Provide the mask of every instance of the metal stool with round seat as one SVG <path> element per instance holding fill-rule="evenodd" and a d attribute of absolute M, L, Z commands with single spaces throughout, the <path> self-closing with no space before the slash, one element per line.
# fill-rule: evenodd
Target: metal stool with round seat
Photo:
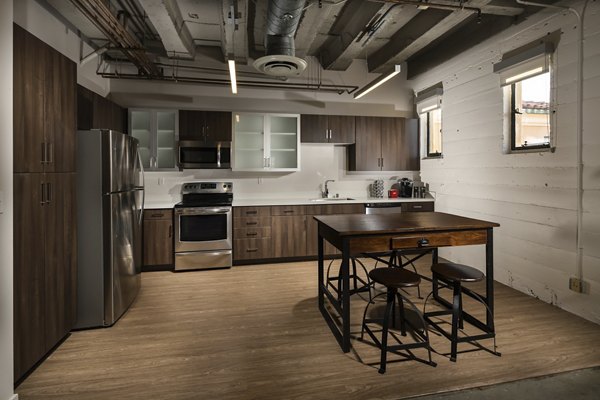
<path fill-rule="evenodd" d="M 430 293 L 425 301 L 424 312 L 424 316 L 428 323 L 445 337 L 451 341 L 450 361 L 456 362 L 458 343 L 465 342 L 476 344 L 480 348 L 500 357 L 500 353 L 496 351 L 495 333 L 493 329 L 489 332 L 481 321 L 469 314 L 465 313 L 463 309 L 462 294 L 463 292 L 482 303 L 486 308 L 486 312 L 490 314 L 490 310 L 481 296 L 471 290 L 464 288 L 462 284 L 472 282 L 479 282 L 484 280 L 485 276 L 482 272 L 472 267 L 461 264 L 448 262 L 444 263 L 434 263 L 431 268 L 434 292 Z M 446 285 L 440 287 L 452 289 L 453 295 L 452 309 L 439 311 L 425 312 L 425 307 L 430 296 L 435 293 L 440 282 Z M 484 331 L 482 334 L 458 336 L 459 329 L 463 329 L 465 320 L 474 326 Z M 451 332 L 448 332 L 441 327 L 439 323 L 431 318 L 444 315 L 452 315 L 451 326 Z M 476 340 L 494 338 L 494 351 L 487 349 L 475 342 Z"/>
<path fill-rule="evenodd" d="M 422 314 L 412 302 L 399 291 L 418 286 L 421 280 L 419 275 L 404 269 L 396 268 L 375 268 L 368 273 L 371 280 L 386 287 L 387 291 L 376 296 L 367 304 L 363 316 L 361 335 L 361 341 L 366 331 L 377 347 L 381 349 L 381 356 L 379 373 L 383 374 L 386 370 L 387 356 L 387 351 L 400 355 L 407 356 L 411 359 L 423 362 L 433 366 L 437 364 L 431 360 L 431 350 L 426 322 Z M 407 336 L 407 325 L 410 326 L 414 341 L 409 343 L 402 343 L 396 334 L 391 334 L 398 344 L 391 346 L 387 344 L 391 318 L 393 327 L 395 324 L 395 301 L 398 301 L 400 320 L 400 332 L 402 336 Z M 378 296 L 386 295 L 386 305 L 383 318 L 367 319 L 367 314 L 369 307 Z M 404 308 L 404 303 L 409 304 L 419 319 L 421 326 L 417 326 L 407 319 Z M 410 350 L 421 347 L 426 348 L 428 352 L 428 361 L 416 357 Z M 374 323 L 382 323 L 382 333 L 380 342 L 373 331 L 368 325 Z M 402 350 L 406 350 L 407 354 L 398 353 Z"/>

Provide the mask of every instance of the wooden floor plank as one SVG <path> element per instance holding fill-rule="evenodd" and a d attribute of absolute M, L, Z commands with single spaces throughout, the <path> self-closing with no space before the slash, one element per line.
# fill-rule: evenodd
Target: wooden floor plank
<path fill-rule="evenodd" d="M 236 267 L 229 270 L 199 271 L 179 273 L 151 272 L 143 273 L 141 293 L 132 307 L 116 325 L 110 328 L 75 332 L 34 372 L 16 390 L 21 400 L 54 399 L 215 399 L 393 399 L 480 386 L 600 365 L 600 326 L 582 319 L 500 284 L 496 284 L 496 318 L 498 350 L 502 352 L 501 358 L 482 351 L 459 354 L 457 363 L 451 363 L 446 356 L 434 354 L 437 368 L 410 361 L 389 364 L 385 376 L 377 373 L 378 349 L 353 339 L 354 351 L 343 354 L 318 310 L 316 262 L 295 263 Z M 360 321 L 366 302 L 355 295 L 352 300 L 352 332 L 360 334 Z M 449 353 L 449 343 L 443 338 L 432 335 L 433 348 L 440 353 Z M 474 302 L 465 300 L 465 306 L 479 316 L 485 312 Z M 418 268 L 425 273 L 427 260 L 422 260 Z M 426 353 L 418 348 L 414 354 L 424 357 Z M 376 314 L 381 305 L 375 304 L 371 311 Z M 430 287 L 424 284 L 423 291 L 428 292 Z M 481 343 L 490 346 L 491 339 Z"/>

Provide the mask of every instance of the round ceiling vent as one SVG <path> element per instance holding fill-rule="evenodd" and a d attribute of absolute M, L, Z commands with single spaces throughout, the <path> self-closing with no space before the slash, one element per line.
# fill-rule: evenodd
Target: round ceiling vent
<path fill-rule="evenodd" d="M 301 74 L 307 66 L 307 62 L 301 58 L 285 55 L 267 55 L 255 60 L 254 64 L 253 64 L 256 69 L 268 75 L 282 77 L 297 76 Z"/>

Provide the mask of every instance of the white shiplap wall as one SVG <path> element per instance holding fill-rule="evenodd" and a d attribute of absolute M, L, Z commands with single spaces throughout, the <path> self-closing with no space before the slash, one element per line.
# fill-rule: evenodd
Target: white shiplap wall
<path fill-rule="evenodd" d="M 569 276 L 576 276 L 576 189 L 577 175 L 576 152 L 576 106 L 577 20 L 572 13 L 553 10 L 542 11 L 522 24 L 514 27 L 415 79 L 413 87 L 417 92 L 442 80 L 444 85 L 443 106 L 443 159 L 421 161 L 421 176 L 437 194 L 436 210 L 498 222 L 502 226 L 495 230 L 494 247 L 495 276 L 498 281 L 600 324 L 600 46 L 600 1 L 589 1 L 584 21 L 584 214 L 583 218 L 584 278 L 588 285 L 588 293 L 580 294 L 568 290 Z M 499 60 L 502 53 L 518 47 L 557 29 L 563 32 L 555 56 L 557 112 L 556 117 L 556 153 L 502 154 L 503 114 L 502 92 L 497 75 L 493 73 L 493 64 Z M 482 246 L 445 249 L 441 255 L 454 261 L 473 265 L 483 270 L 485 260 Z M 569 1 L 569 5 L 581 10 L 583 1 Z"/>

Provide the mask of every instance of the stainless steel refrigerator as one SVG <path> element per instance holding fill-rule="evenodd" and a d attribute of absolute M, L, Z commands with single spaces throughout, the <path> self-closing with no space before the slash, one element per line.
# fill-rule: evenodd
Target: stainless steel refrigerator
<path fill-rule="evenodd" d="M 77 188 L 78 270 L 77 317 L 75 328 L 87 328 L 113 325 L 131 305 L 139 291 L 141 282 L 142 248 L 142 217 L 144 201 L 143 169 L 138 152 L 138 139 L 112 130 L 77 131 Z"/>

